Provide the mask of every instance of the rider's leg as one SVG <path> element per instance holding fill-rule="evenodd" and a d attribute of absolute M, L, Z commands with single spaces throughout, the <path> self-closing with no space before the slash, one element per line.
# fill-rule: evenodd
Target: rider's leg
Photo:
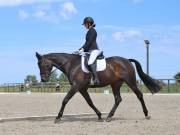
<path fill-rule="evenodd" d="M 91 50 L 90 57 L 88 63 L 90 69 L 93 76 L 94 85 L 95 83 L 96 85 L 100 83 L 98 77 L 97 73 L 96 72 L 96 65 L 95 61 L 97 57 L 101 54 L 101 51 L 99 50 L 93 50 L 92 52 Z"/>
<path fill-rule="evenodd" d="M 93 77 L 93 81 L 95 85 L 98 85 L 100 82 L 98 78 L 98 76 L 96 70 L 96 64 L 95 63 L 90 65 L 89 64 L 89 68 L 91 72 Z"/>
<path fill-rule="evenodd" d="M 97 50 L 92 50 L 90 53 L 90 57 L 88 63 L 88 65 L 90 65 L 94 63 L 96 59 L 102 52 L 103 51 Z"/>

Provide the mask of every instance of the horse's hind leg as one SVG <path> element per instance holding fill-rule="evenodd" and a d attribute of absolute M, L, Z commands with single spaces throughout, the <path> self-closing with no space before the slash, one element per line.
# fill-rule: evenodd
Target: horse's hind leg
<path fill-rule="evenodd" d="M 131 78 L 131 81 L 128 81 L 126 82 L 127 84 L 133 91 L 134 92 L 141 103 L 146 120 L 147 119 L 151 118 L 150 117 L 149 115 L 148 117 L 148 111 L 145 104 L 143 96 L 143 94 L 139 89 L 137 86 L 136 82 L 136 78 L 135 80 Z"/>
<path fill-rule="evenodd" d="M 107 118 L 106 121 L 109 122 L 111 121 L 112 117 L 114 114 L 118 106 L 122 100 L 120 93 L 120 88 L 122 84 L 123 83 L 117 83 L 112 85 L 111 85 L 113 93 L 115 99 L 115 103 Z"/>
<path fill-rule="evenodd" d="M 92 101 L 88 92 L 87 93 L 87 88 L 79 91 L 81 94 L 85 99 L 88 104 L 96 113 L 98 117 L 98 121 L 99 120 L 103 119 L 101 117 L 101 113 L 94 105 Z"/>

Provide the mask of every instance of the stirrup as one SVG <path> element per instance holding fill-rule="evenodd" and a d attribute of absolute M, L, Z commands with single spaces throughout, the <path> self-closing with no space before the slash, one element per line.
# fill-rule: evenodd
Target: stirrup
<path fill-rule="evenodd" d="M 100 83 L 100 82 L 97 78 L 95 82 L 94 80 L 94 85 L 99 85 Z"/>
<path fill-rule="evenodd" d="M 100 83 L 99 79 L 98 82 L 95 82 L 93 79 L 93 77 L 91 77 L 90 84 L 93 85 L 99 85 Z"/>

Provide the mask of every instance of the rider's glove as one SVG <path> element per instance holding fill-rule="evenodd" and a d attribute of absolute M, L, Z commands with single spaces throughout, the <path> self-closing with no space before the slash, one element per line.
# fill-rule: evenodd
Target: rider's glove
<path fill-rule="evenodd" d="M 80 54 L 84 52 L 84 49 L 82 47 L 79 51 L 79 55 Z"/>
<path fill-rule="evenodd" d="M 72 53 L 74 54 L 79 54 L 79 50 L 74 52 Z"/>
<path fill-rule="evenodd" d="M 84 49 L 82 48 L 77 51 L 73 52 L 73 54 L 80 54 L 84 52 Z"/>

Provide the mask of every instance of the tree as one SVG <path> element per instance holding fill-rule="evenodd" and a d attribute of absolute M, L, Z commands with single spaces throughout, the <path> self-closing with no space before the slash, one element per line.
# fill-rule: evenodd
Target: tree
<path fill-rule="evenodd" d="M 67 76 L 63 73 L 61 73 L 59 77 L 59 81 L 62 82 L 68 82 L 68 80 Z"/>
<path fill-rule="evenodd" d="M 179 71 L 174 77 L 175 79 L 179 79 L 179 80 L 176 81 L 179 83 L 180 83 L 180 73 Z"/>
<path fill-rule="evenodd" d="M 51 72 L 53 73 L 51 74 L 49 82 L 52 83 L 56 83 L 58 80 L 58 75 L 56 71 L 53 71 L 55 72 Z"/>
<path fill-rule="evenodd" d="M 36 76 L 34 75 L 27 75 L 25 79 L 24 80 L 25 83 L 36 84 L 38 82 Z"/>

